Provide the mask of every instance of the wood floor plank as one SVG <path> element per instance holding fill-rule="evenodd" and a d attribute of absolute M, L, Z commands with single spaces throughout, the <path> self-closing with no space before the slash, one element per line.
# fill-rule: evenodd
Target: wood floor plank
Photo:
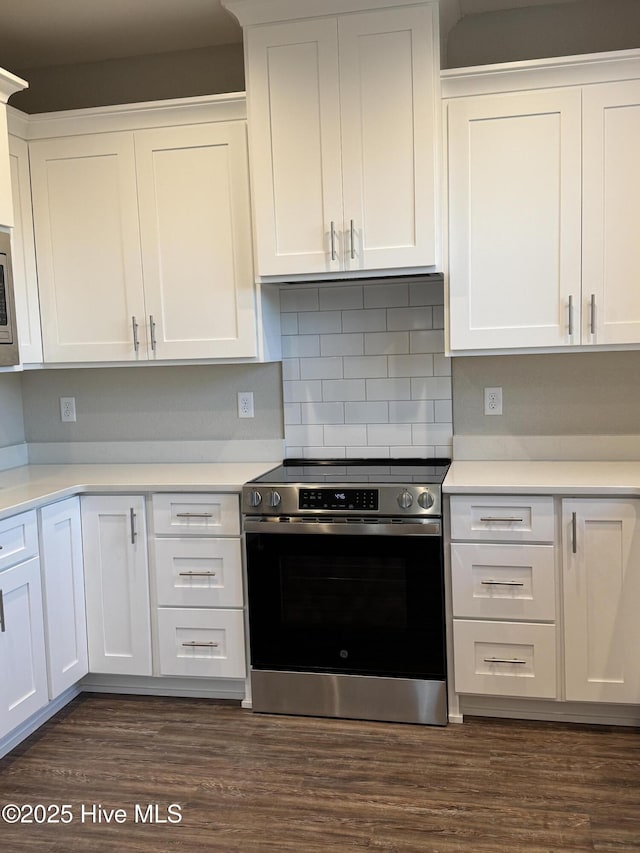
<path fill-rule="evenodd" d="M 80 697 L 0 763 L 0 804 L 71 804 L 74 820 L 68 825 L 0 825 L 0 847 L 6 851 L 149 853 L 223 851 L 227 853 L 311 853 L 377 851 L 388 853 L 619 853 L 640 852 L 640 730 L 476 718 L 446 728 L 253 714 L 234 705 L 199 699 L 89 695 Z M 181 805 L 182 823 L 142 823 L 135 820 L 135 805 L 158 804 L 158 817 L 166 819 L 169 804 Z M 102 812 L 122 807 L 127 817 L 125 824 L 94 822 L 88 809 L 96 804 Z"/>

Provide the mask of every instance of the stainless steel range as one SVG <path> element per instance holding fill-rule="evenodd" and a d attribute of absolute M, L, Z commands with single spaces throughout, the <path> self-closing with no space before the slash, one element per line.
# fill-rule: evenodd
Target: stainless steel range
<path fill-rule="evenodd" d="M 441 485 L 449 465 L 448 459 L 383 460 L 290 460 L 244 486 L 242 500 L 246 541 L 253 710 L 261 712 L 326 716 L 445 725 L 447 720 Z"/>

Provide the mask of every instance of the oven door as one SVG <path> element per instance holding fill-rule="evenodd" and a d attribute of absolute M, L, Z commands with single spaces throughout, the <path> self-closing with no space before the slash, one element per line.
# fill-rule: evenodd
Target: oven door
<path fill-rule="evenodd" d="M 445 663 L 442 542 L 439 519 L 428 524 L 379 524 L 319 523 L 281 524 L 246 521 L 246 536 L 251 662 L 254 669 L 342 673 L 406 678 L 445 679 Z"/>

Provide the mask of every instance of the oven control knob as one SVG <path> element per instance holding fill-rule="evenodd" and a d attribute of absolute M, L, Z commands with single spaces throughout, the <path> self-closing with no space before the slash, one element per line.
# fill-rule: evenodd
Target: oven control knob
<path fill-rule="evenodd" d="M 281 502 L 281 495 L 275 490 L 270 492 L 267 500 L 269 507 L 274 508 L 278 506 Z"/>
<path fill-rule="evenodd" d="M 434 502 L 434 496 L 427 489 L 419 495 L 418 500 L 420 507 L 424 509 L 428 509 L 433 506 Z"/>
<path fill-rule="evenodd" d="M 406 488 L 403 492 L 398 495 L 397 501 L 400 507 L 404 509 L 407 509 L 411 507 L 413 503 L 413 496 Z"/>
<path fill-rule="evenodd" d="M 254 508 L 259 506 L 262 502 L 262 497 L 261 493 L 257 490 L 251 490 L 247 496 L 247 501 L 250 507 Z"/>

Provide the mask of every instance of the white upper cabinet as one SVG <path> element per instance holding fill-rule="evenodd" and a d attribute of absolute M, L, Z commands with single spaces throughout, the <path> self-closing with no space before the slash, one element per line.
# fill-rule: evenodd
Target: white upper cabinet
<path fill-rule="evenodd" d="M 23 139 L 10 135 L 9 140 L 10 167 L 14 214 L 14 227 L 11 234 L 14 289 L 20 358 L 22 363 L 40 363 L 43 358 L 38 287 L 35 253 L 28 147 Z"/>
<path fill-rule="evenodd" d="M 0 67 L 0 226 L 14 226 L 14 214 L 12 198 L 11 175 L 9 159 L 7 116 L 7 101 L 11 95 L 27 87 L 27 82 Z"/>
<path fill-rule="evenodd" d="M 299 275 L 328 276 L 332 274 L 428 267 L 437 264 L 435 168 L 436 156 L 437 7 L 428 3 L 403 6 L 389 2 L 386 8 L 299 20 L 305 13 L 297 6 L 285 21 L 248 26 L 245 30 L 251 173 L 258 275 L 262 277 Z M 226 4 L 245 21 L 232 2 Z"/>
<path fill-rule="evenodd" d="M 580 89 L 556 90 L 459 99 L 448 106 L 449 151 L 449 329 L 451 350 L 468 349 L 557 346 L 580 341 L 576 313 L 579 309 L 581 249 Z"/>
<path fill-rule="evenodd" d="M 640 51 L 627 51 L 579 59 L 565 58 L 443 73 L 447 126 L 448 166 L 448 230 L 449 346 L 452 352 L 640 344 L 640 289 L 637 285 L 640 245 L 635 224 L 640 216 L 640 170 L 635 153 L 640 145 L 640 78 L 640 68 Z"/>
<path fill-rule="evenodd" d="M 256 323 L 250 236 L 251 232 L 245 127 L 243 123 L 224 122 L 136 132 L 135 141 L 144 290 L 148 327 L 150 355 L 164 359 L 179 358 L 244 357 L 257 355 Z"/>
<path fill-rule="evenodd" d="M 244 96 L 213 96 L 208 98 L 39 116 L 28 119 L 33 209 L 45 362 L 103 362 L 194 359 L 263 360 L 280 357 L 272 324 L 272 296 L 254 284 L 246 127 Z"/>
<path fill-rule="evenodd" d="M 45 360 L 52 362 L 133 360 L 137 356 L 133 326 L 141 324 L 142 348 L 146 347 L 145 308 L 142 281 L 133 136 L 129 133 L 86 135 L 34 141 L 30 146 L 33 206 Z"/>
<path fill-rule="evenodd" d="M 640 237 L 638 229 L 640 214 L 640 79 L 625 82 L 596 85 L 585 89 L 583 96 L 583 156 L 584 160 L 583 279 L 584 300 L 589 306 L 583 324 L 583 341 L 598 344 L 619 344 L 640 342 Z"/>

